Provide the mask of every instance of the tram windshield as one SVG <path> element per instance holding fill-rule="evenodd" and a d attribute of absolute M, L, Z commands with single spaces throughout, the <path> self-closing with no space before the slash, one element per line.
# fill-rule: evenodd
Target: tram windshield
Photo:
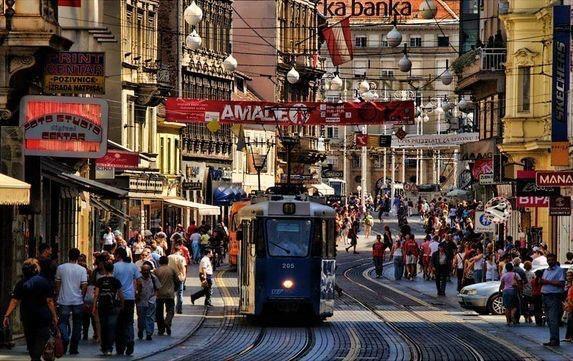
<path fill-rule="evenodd" d="M 306 219 L 268 219 L 266 222 L 266 231 L 269 255 L 283 257 L 305 257 L 309 254 L 309 249 L 311 233 L 311 220 Z"/>

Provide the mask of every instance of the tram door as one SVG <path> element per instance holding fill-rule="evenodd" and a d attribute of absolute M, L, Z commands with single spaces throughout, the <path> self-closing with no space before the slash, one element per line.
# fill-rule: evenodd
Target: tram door
<path fill-rule="evenodd" d="M 241 223 L 241 230 L 242 236 L 240 242 L 239 280 L 240 292 L 239 308 L 241 313 L 253 314 L 255 305 L 254 294 L 255 287 L 254 280 L 254 274 L 255 260 L 251 251 L 254 241 L 254 228 L 251 221 L 246 220 Z"/>

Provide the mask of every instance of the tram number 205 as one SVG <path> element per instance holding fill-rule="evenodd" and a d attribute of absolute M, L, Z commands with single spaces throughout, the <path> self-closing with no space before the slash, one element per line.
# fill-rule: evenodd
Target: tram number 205
<path fill-rule="evenodd" d="M 295 267 L 294 263 L 282 263 L 282 264 L 281 268 L 284 269 L 294 269 Z"/>

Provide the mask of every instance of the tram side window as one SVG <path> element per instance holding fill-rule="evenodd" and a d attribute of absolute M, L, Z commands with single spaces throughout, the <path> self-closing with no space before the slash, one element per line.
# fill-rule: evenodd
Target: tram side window
<path fill-rule="evenodd" d="M 265 225 L 268 250 L 270 256 L 281 257 L 304 257 L 308 256 L 310 246 L 311 226 L 312 222 L 308 219 L 267 219 Z"/>
<path fill-rule="evenodd" d="M 264 221 L 260 219 L 258 219 L 254 221 L 254 239 L 256 250 L 256 256 L 259 257 L 265 257 L 266 253 L 266 247 L 264 235 Z"/>
<path fill-rule="evenodd" d="M 322 257 L 322 228 L 323 230 L 322 224 L 322 220 L 320 219 L 315 219 L 314 221 L 313 219 L 314 227 L 312 243 L 312 251 L 311 253 L 312 257 Z"/>
<path fill-rule="evenodd" d="M 328 258 L 332 258 L 336 257 L 336 227 L 335 220 L 333 219 L 329 219 L 327 225 L 327 256 Z"/>

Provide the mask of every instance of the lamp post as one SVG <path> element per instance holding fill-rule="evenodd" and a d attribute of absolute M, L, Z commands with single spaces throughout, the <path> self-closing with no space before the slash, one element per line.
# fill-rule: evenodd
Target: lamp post
<path fill-rule="evenodd" d="M 261 175 L 262 171 L 265 167 L 271 148 L 275 146 L 275 142 L 260 142 L 257 141 L 253 142 L 248 142 L 247 144 L 251 150 L 251 154 L 254 168 L 257 173 L 258 191 L 260 192 L 262 191 L 261 186 Z M 266 145 L 266 152 L 260 164 L 257 163 L 253 149 L 253 143 L 257 147 L 261 147 Z"/>

